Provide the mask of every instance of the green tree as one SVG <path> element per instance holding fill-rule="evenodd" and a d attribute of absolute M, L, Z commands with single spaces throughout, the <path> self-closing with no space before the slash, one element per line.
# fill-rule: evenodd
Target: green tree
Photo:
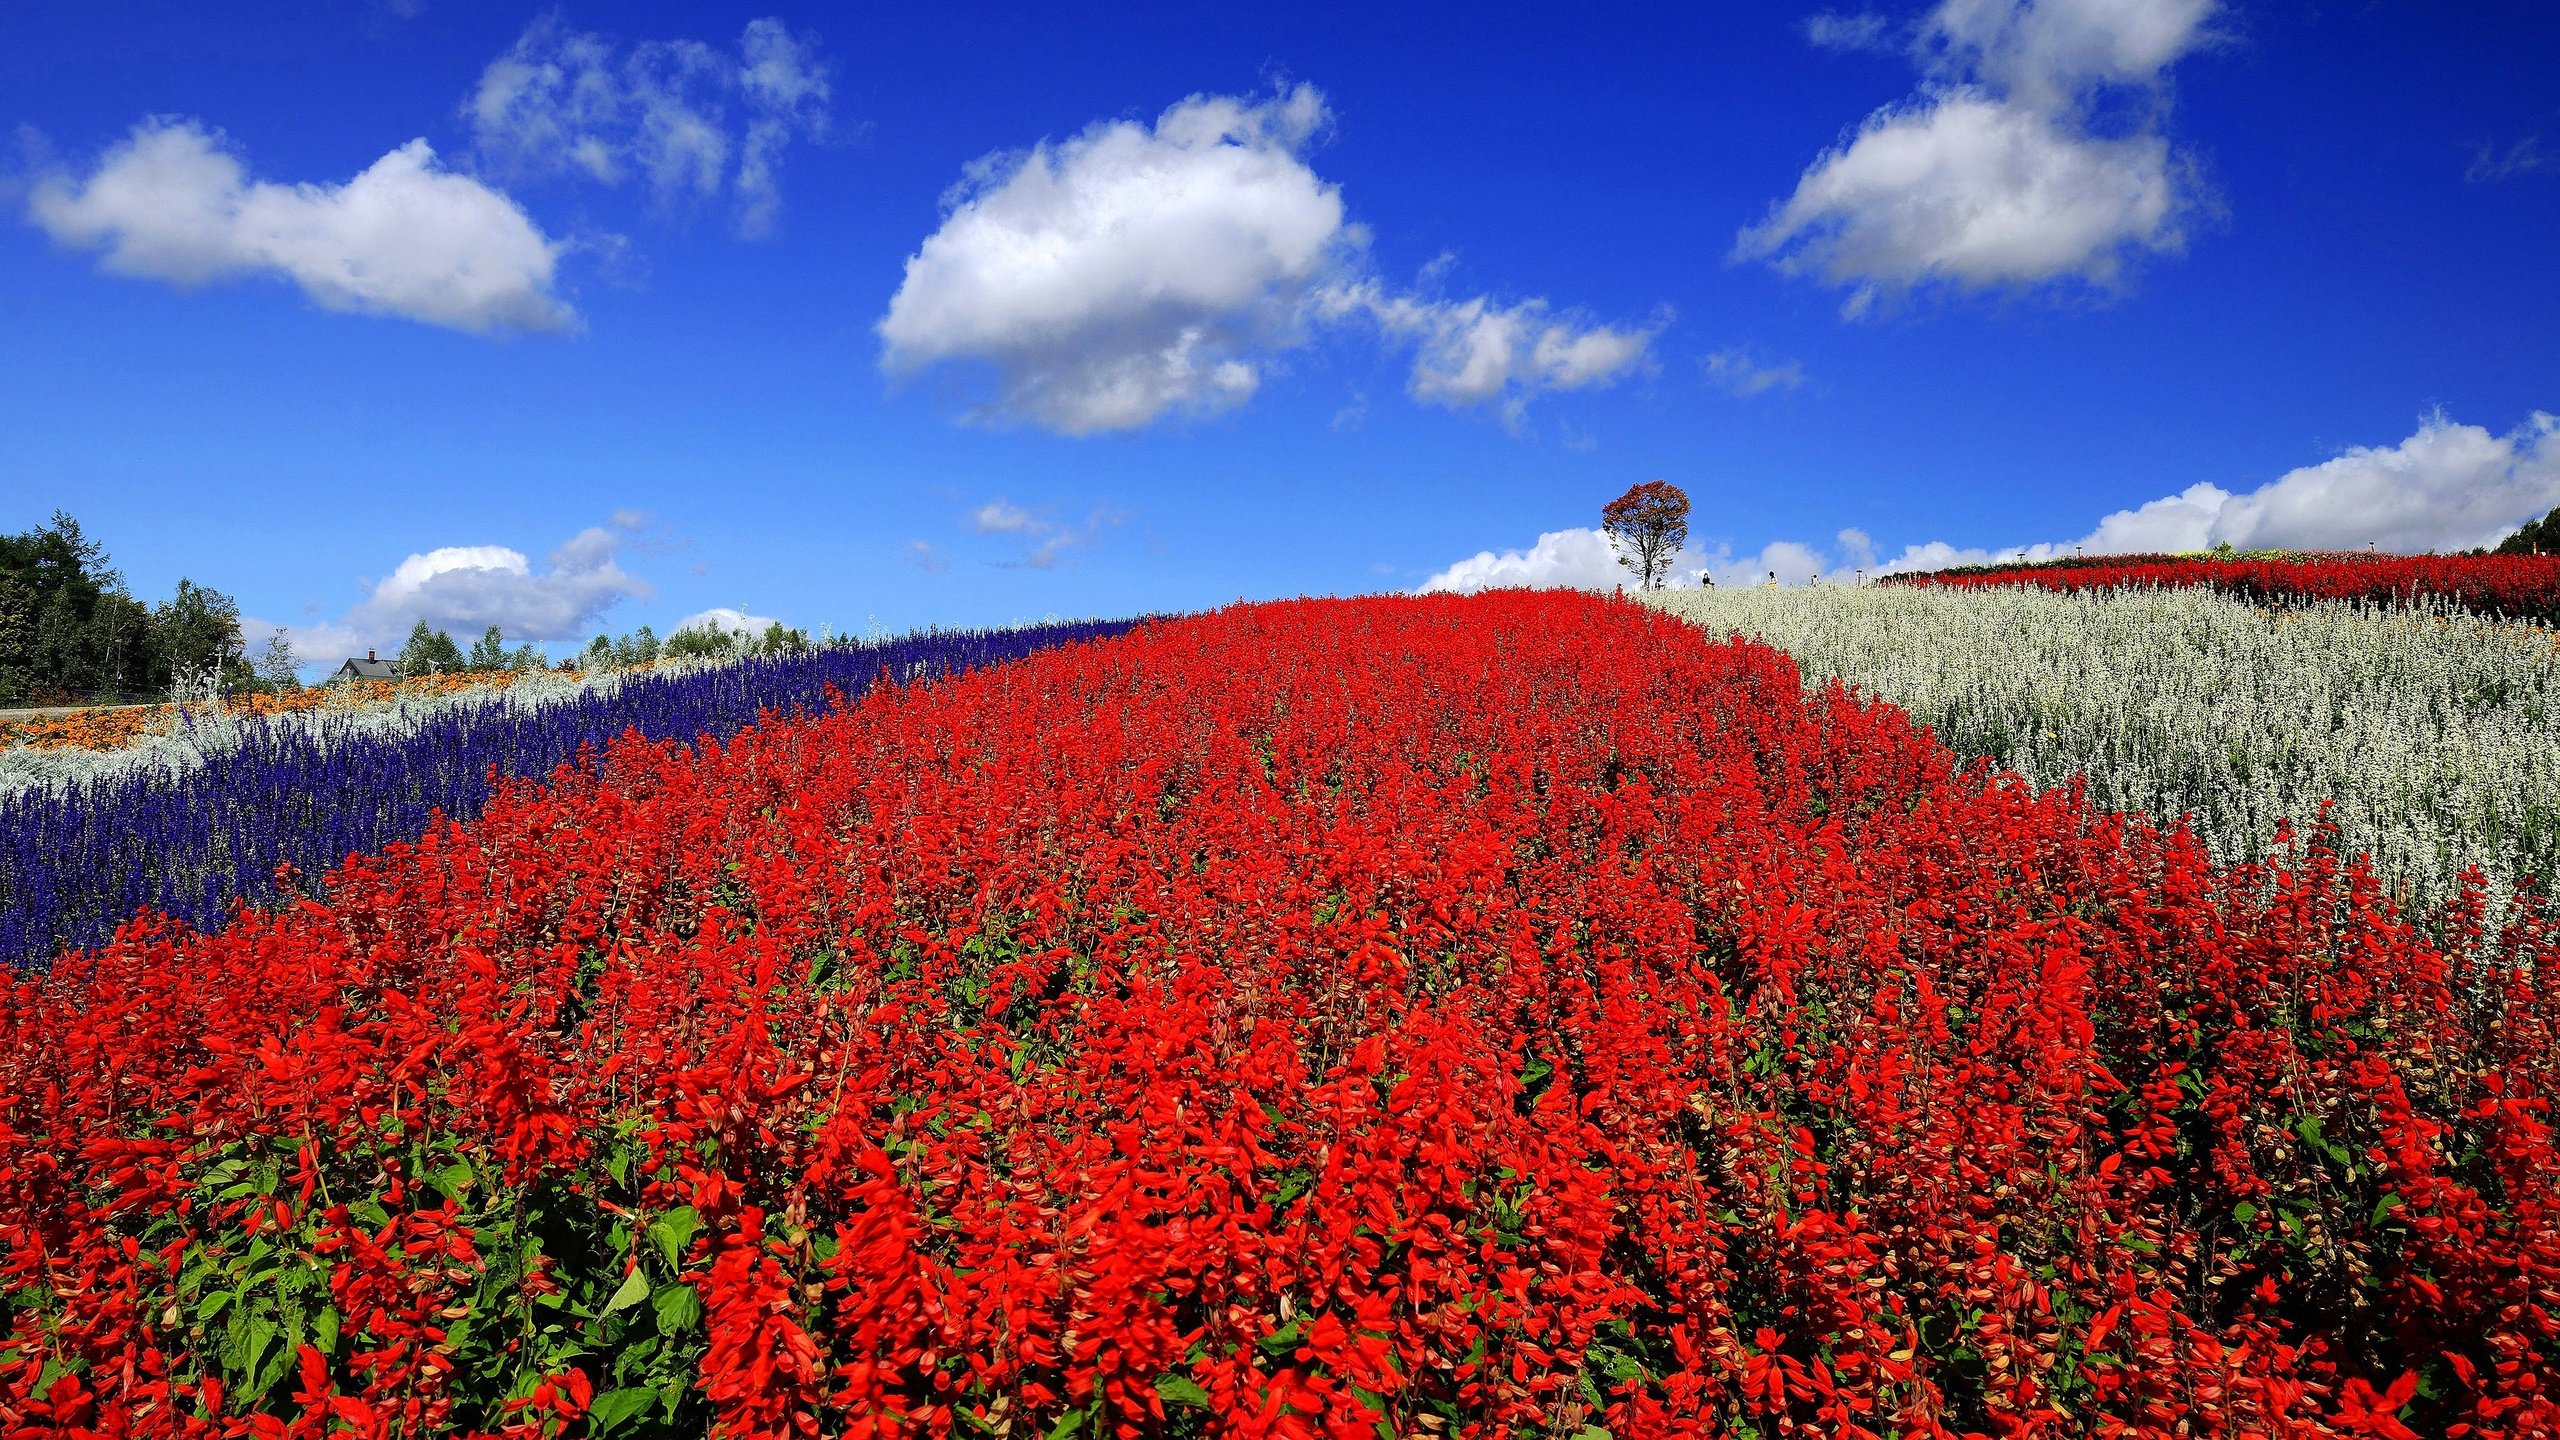
<path fill-rule="evenodd" d="M 617 638 L 612 647 L 614 663 L 620 666 L 633 666 L 649 664 L 661 657 L 661 644 L 652 627 L 643 624 L 636 631 Z"/>
<path fill-rule="evenodd" d="M 765 655 L 797 654 L 806 652 L 810 647 L 809 637 L 804 630 L 784 627 L 778 620 L 770 623 L 757 643 L 758 652 Z"/>
<path fill-rule="evenodd" d="M 0 698 L 73 699 L 157 688 L 167 680 L 148 610 L 126 593 L 122 578 L 107 564 L 103 551 L 67 513 L 56 511 L 47 524 L 17 535 L 0 535 Z"/>
<path fill-rule="evenodd" d="M 530 641 L 518 646 L 507 658 L 507 668 L 526 673 L 541 671 L 548 667 L 548 661 L 543 652 Z"/>
<path fill-rule="evenodd" d="M 403 675 L 416 676 L 451 672 L 465 668 L 464 656 L 449 633 L 431 627 L 422 619 L 417 621 L 393 664 Z"/>
<path fill-rule="evenodd" d="M 709 621 L 679 629 L 667 638 L 662 652 L 669 659 L 701 659 L 716 658 L 730 654 L 737 647 L 737 637 Z"/>
<path fill-rule="evenodd" d="M 2498 545 L 2493 553 L 2505 555 L 2529 555 L 2560 554 L 2560 507 L 2555 507 L 2552 511 L 2539 519 L 2528 522 Z"/>
<path fill-rule="evenodd" d="M 1621 563 L 1637 573 L 1641 589 L 1658 589 L 1686 541 L 1690 501 L 1683 490 L 1660 480 L 1638 484 L 1602 510 L 1602 528 L 1616 548 Z"/>
<path fill-rule="evenodd" d="M 466 668 L 476 671 L 494 670 L 507 668 L 509 654 L 499 626 L 490 625 L 474 644 L 466 659 Z"/>
<path fill-rule="evenodd" d="M 177 680 L 208 680 L 228 688 L 254 678 L 244 654 L 237 604 L 226 595 L 182 577 L 171 599 L 153 611 L 153 627 L 170 675 Z"/>

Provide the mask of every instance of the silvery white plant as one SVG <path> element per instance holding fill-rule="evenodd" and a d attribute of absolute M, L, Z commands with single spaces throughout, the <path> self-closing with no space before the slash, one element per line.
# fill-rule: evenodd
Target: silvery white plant
<path fill-rule="evenodd" d="M 2447 605 L 2394 609 L 2334 602 L 2268 611 L 2196 588 L 2069 594 L 2022 588 L 1964 590 L 1870 585 L 1797 589 L 1762 587 L 1658 592 L 1643 598 L 1711 630 L 1755 636 L 1793 654 L 1811 686 L 1832 678 L 1909 710 L 1962 756 L 1988 758 L 2045 787 L 2081 774 L 2096 805 L 2188 819 L 2219 859 L 2263 853 L 2283 818 L 2307 829 L 2327 799 L 2346 846 L 2372 854 L 2378 874 L 2415 910 L 2429 911 L 2455 893 L 2466 866 L 2486 874 L 2494 907 L 2521 877 L 2560 893 L 2560 639 L 2542 627 L 2481 620 Z"/>

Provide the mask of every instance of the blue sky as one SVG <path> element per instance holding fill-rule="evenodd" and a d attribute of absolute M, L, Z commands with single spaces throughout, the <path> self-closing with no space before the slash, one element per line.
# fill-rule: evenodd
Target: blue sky
<path fill-rule="evenodd" d="M 1602 583 L 1613 572 L 1586 526 L 1628 484 L 1663 477 L 1694 497 L 1692 569 L 1801 574 L 2018 548 L 2209 543 L 2471 545 L 2560 502 L 2560 20 L 2548 6 L 1980 0 L 1894 6 L 1395 12 L 1375 8 L 567 6 L 340 3 L 12 8 L 0 21 L 0 119 L 18 128 L 0 199 L 0 526 L 71 509 L 150 599 L 187 574 L 324 649 L 389 638 L 415 617 L 557 639 L 727 607 L 838 630 L 1199 607 L 1236 598 L 1487 582 Z"/>

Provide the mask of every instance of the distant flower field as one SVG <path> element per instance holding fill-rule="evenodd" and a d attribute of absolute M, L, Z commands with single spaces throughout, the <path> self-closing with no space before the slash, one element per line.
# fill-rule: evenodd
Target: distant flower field
<path fill-rule="evenodd" d="M 187 713 L 143 742 L 119 751 L 17 749 L 0 757 L 0 965 L 43 963 L 65 948 L 100 944 L 145 905 L 199 927 L 219 927 L 242 899 L 261 904 L 294 892 L 346 857 L 419 835 L 433 817 L 471 818 L 503 777 L 543 777 L 592 755 L 629 728 L 651 739 L 722 739 L 766 712 L 823 709 L 832 695 L 857 696 L 883 677 L 903 681 L 939 676 L 1126 629 L 1126 622 L 1077 622 L 989 632 L 947 631 L 775 656 L 581 678 L 538 674 L 499 688 L 449 685 L 395 695 L 388 708 L 323 706 L 272 716 Z"/>
<path fill-rule="evenodd" d="M 2025 586 L 2070 591 L 2140 588 L 2201 587 L 2257 601 L 2287 603 L 2311 600 L 2365 601 L 2384 605 L 2445 601 L 2480 616 L 2560 623 L 2560 556 L 2490 555 L 2421 556 L 2313 555 L 2232 557 L 2139 555 L 2079 558 L 2035 564 L 1994 565 L 1890 577 L 1888 584 L 1956 588 Z"/>
<path fill-rule="evenodd" d="M 1966 765 L 1896 706 L 1804 682 L 1795 659 L 1640 606 L 1565 593 L 1240 605 L 685 744 L 691 722 L 611 741 L 598 763 L 492 789 L 476 815 L 349 862 L 307 902 L 247 913 L 212 934 L 146 925 L 0 989 L 0 1414 L 13 1435 L 222 1435 L 1368 1437 L 2540 1436 L 2560 1432 L 2560 1174 L 2547 1121 L 2560 1089 L 2560 938 L 2532 925 L 2439 949 L 2326 849 L 2226 867 L 2192 838 Z M 1906 615 L 1984 637 L 2095 599 L 1911 593 L 1763 615 L 1809 636 Z M 2131 645 L 2162 626 L 2136 609 L 2072 623 Z M 2143 597 L 2247 640 L 2210 596 Z M 1973 603 L 2009 619 L 1925 619 Z"/>
<path fill-rule="evenodd" d="M 1835 679 L 1906 709 L 1961 756 L 1986 758 L 2045 787 L 2084 780 L 2093 804 L 2190 822 L 2224 861 L 2261 855 L 2284 821 L 2308 830 L 2327 808 L 2349 850 L 2370 852 L 2389 892 L 2427 913 L 2453 901 L 2469 868 L 2486 877 L 2494 914 L 2519 879 L 2560 895 L 2560 635 L 2538 626 L 2483 621 L 2436 604 L 2392 608 L 2325 600 L 2272 611 L 2199 589 L 2061 592 L 2015 587 L 1971 589 L 1872 586 L 1655 592 L 1659 605 L 1709 629 L 1751 635 L 1795 656 L 1810 684 Z"/>
<path fill-rule="evenodd" d="M 503 689 L 529 678 L 526 672 L 500 669 L 425 676 L 388 681 L 359 680 L 283 693 L 258 692 L 230 697 L 217 703 L 200 702 L 112 706 L 0 720 L 0 752 L 15 746 L 41 750 L 101 751 L 118 749 L 164 736 L 183 738 L 194 718 L 221 712 L 234 716 L 269 716 L 313 712 L 375 709 L 460 692 Z M 538 684 L 555 679 L 548 671 L 530 677 Z"/>

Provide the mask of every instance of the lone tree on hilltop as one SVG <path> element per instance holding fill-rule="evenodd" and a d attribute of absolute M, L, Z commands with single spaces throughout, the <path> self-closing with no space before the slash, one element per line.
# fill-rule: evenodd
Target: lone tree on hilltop
<path fill-rule="evenodd" d="M 1670 565 L 1685 543 L 1690 502 L 1684 491 L 1663 480 L 1640 483 L 1602 509 L 1602 529 L 1615 545 L 1620 562 L 1638 574 L 1641 589 L 1658 588 L 1669 572 Z"/>

